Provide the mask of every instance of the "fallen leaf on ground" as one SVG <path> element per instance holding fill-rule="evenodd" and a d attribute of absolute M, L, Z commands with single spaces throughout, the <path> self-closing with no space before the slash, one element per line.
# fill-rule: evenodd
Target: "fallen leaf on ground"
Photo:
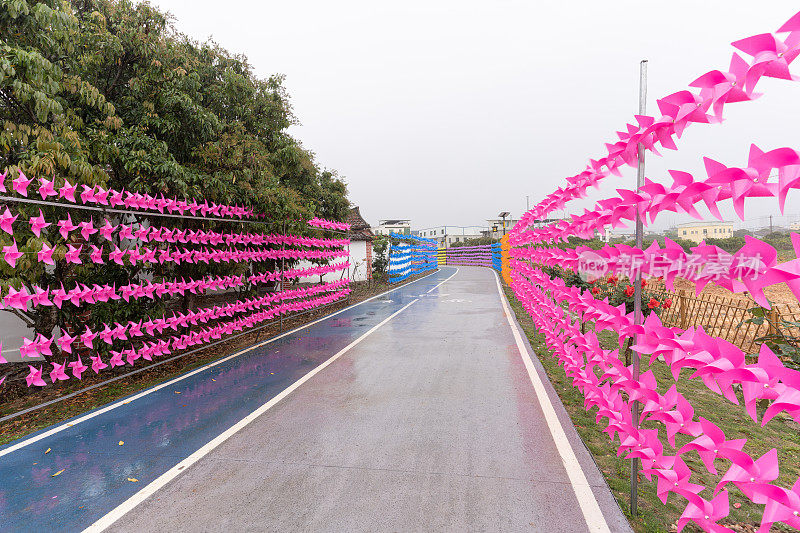
<path fill-rule="evenodd" d="M 48 448 L 45 452 L 45 454 L 46 454 L 50 453 L 51 449 L 52 448 Z"/>
<path fill-rule="evenodd" d="M 57 472 L 51 475 L 51 477 L 55 477 L 61 474 L 66 469 L 62 469 Z"/>
<path fill-rule="evenodd" d="M 131 477 L 127 478 L 128 481 L 133 482 L 138 482 L 138 479 L 136 478 L 129 478 Z"/>
<path fill-rule="evenodd" d="M 175 394 L 181 394 L 181 392 L 179 391 L 174 391 Z"/>
<path fill-rule="evenodd" d="M 124 441 L 120 440 L 118 444 L 120 446 L 124 445 Z"/>

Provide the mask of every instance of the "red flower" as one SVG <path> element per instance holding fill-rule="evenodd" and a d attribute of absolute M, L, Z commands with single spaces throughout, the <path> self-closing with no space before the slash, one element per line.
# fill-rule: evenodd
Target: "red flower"
<path fill-rule="evenodd" d="M 594 294 L 595 295 L 600 293 L 600 288 L 596 286 L 594 286 L 591 291 L 593 295 Z"/>
<path fill-rule="evenodd" d="M 658 307 L 659 307 L 660 303 L 659 301 L 652 297 L 648 304 L 648 307 L 651 309 Z"/>
<path fill-rule="evenodd" d="M 661 308 L 668 309 L 670 308 L 672 304 L 672 300 L 669 298 L 667 298 L 664 302 Z"/>
<path fill-rule="evenodd" d="M 617 285 L 618 279 L 617 277 L 612 275 L 608 278 L 607 282 L 613 286 Z"/>
<path fill-rule="evenodd" d="M 625 289 L 624 292 L 627 297 L 633 296 L 635 290 L 633 286 L 632 285 L 628 285 Z"/>

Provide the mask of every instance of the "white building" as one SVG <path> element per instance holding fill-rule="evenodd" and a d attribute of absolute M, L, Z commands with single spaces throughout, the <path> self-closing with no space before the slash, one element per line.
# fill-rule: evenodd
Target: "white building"
<path fill-rule="evenodd" d="M 379 225 L 376 227 L 371 228 L 371 232 L 375 235 L 385 235 L 387 236 L 391 233 L 396 233 L 406 235 L 411 235 L 411 221 L 407 219 L 387 219 L 385 220 L 380 220 Z"/>
<path fill-rule="evenodd" d="M 792 223 L 789 226 L 789 230 L 792 231 L 800 231 L 800 221 Z"/>
<path fill-rule="evenodd" d="M 674 229 L 678 238 L 689 240 L 698 243 L 708 238 L 716 238 L 721 239 L 733 236 L 733 228 L 734 224 L 731 222 L 722 222 L 710 221 L 708 222 L 692 222 L 678 225 Z"/>
<path fill-rule="evenodd" d="M 427 228 L 414 232 L 418 237 L 429 239 L 436 239 L 440 247 L 449 247 L 454 243 L 464 242 L 464 241 L 483 237 L 482 233 L 474 231 L 480 226 L 467 227 L 457 226 L 437 226 L 435 227 Z"/>

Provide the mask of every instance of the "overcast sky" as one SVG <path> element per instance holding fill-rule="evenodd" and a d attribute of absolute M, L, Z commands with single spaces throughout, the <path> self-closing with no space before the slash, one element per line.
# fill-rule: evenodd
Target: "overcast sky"
<path fill-rule="evenodd" d="M 382 218 L 411 218 L 415 229 L 445 224 L 458 225 L 485 224 L 485 219 L 508 209 L 516 218 L 525 210 L 527 194 L 532 205 L 583 168 L 589 158 L 604 155 L 604 142 L 612 142 L 637 110 L 639 59 L 649 59 L 648 114 L 657 114 L 656 99 L 686 88 L 695 78 L 711 69 L 727 70 L 734 40 L 776 29 L 800 8 L 798 1 L 688 0 L 649 2 L 626 0 L 541 2 L 525 1 L 339 1 L 153 0 L 176 17 L 176 29 L 201 41 L 211 37 L 227 49 L 247 55 L 259 76 L 283 73 L 300 124 L 291 132 L 316 154 L 320 164 L 338 171 L 348 183 L 351 200 L 373 226 Z M 693 125 L 679 142 L 679 151 L 648 159 L 647 177 L 670 184 L 666 169 L 682 169 L 704 178 L 702 157 L 706 155 L 732 166 L 745 165 L 751 142 L 767 150 L 783 146 L 799 147 L 800 83 L 764 78 L 759 86 L 762 99 L 727 106 L 724 125 Z M 746 215 L 752 221 L 777 211 L 777 201 L 748 201 Z M 630 169 L 624 179 L 609 178 L 594 200 L 611 195 L 617 187 L 633 188 L 636 174 Z M 786 213 L 800 213 L 800 195 L 788 197 Z M 666 215 L 658 224 L 664 227 L 686 219 Z M 586 201 L 569 204 L 574 213 L 589 205 Z M 723 212 L 732 220 L 732 209 Z"/>

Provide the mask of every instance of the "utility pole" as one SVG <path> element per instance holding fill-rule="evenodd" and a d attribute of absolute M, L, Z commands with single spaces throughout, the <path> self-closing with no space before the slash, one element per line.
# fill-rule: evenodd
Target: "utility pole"
<path fill-rule="evenodd" d="M 640 266 L 635 266 L 636 270 L 634 286 L 634 324 L 639 326 L 642 322 L 642 279 Z M 633 516 L 638 515 L 638 478 L 639 462 L 638 458 L 631 458 L 631 495 L 630 509 Z M 647 59 L 640 61 L 639 115 L 646 115 L 647 76 Z M 637 193 L 644 184 L 645 160 L 645 146 L 639 141 L 637 148 L 638 157 L 637 174 Z M 635 226 L 636 230 L 636 248 L 641 250 L 643 246 L 643 222 L 637 205 Z M 638 381 L 640 374 L 640 356 L 634 350 L 631 355 L 633 360 L 633 380 Z M 632 405 L 632 423 L 637 429 L 639 426 L 639 401 L 634 401 Z M 638 334 L 634 334 L 634 341 L 637 341 Z"/>
<path fill-rule="evenodd" d="M 773 215 L 771 215 L 769 216 L 770 224 L 770 233 L 772 233 L 774 232 L 773 227 Z"/>
<path fill-rule="evenodd" d="M 529 203 L 529 195 L 526 195 L 526 212 L 530 210 Z"/>

